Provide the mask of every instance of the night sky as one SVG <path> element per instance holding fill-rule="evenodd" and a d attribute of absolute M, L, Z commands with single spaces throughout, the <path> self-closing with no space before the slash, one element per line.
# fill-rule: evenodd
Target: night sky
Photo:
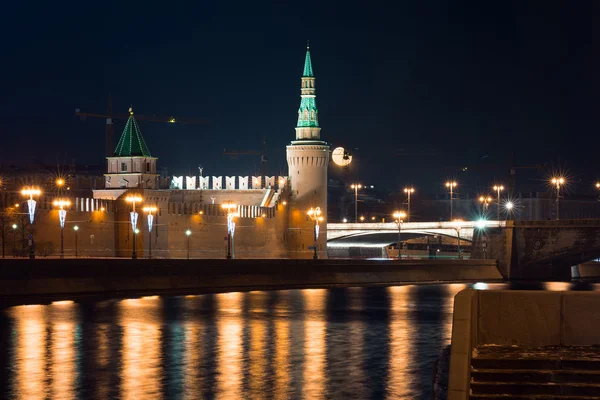
<path fill-rule="evenodd" d="M 224 148 L 260 150 L 266 137 L 272 175 L 286 172 L 285 145 L 294 139 L 306 42 L 310 40 L 323 140 L 352 149 L 356 162 L 346 178 L 395 190 L 408 182 L 429 192 L 441 192 L 444 178 L 457 177 L 463 189 L 474 192 L 498 179 L 503 181 L 512 151 L 518 165 L 548 164 L 545 171 L 525 170 L 518 172 L 529 190 L 543 190 L 545 176 L 558 169 L 567 172 L 576 191 L 586 191 L 598 177 L 599 108 L 600 3 L 596 1 L 496 2 L 483 1 L 309 2 L 194 1 L 190 2 L 100 2 L 10 2 L 3 6 L 0 28 L 2 44 L 1 130 L 0 164 L 26 164 L 36 160 L 49 163 L 103 164 L 104 153 L 104 121 L 91 119 L 82 121 L 74 115 L 75 108 L 90 112 L 105 112 L 108 94 L 112 92 L 114 112 L 126 112 L 131 103 L 136 114 L 207 118 L 209 125 L 175 125 L 139 122 L 150 151 L 171 174 L 195 174 L 200 163 L 206 175 L 250 175 L 258 169 L 259 157 L 245 156 L 232 160 L 222 154 Z M 125 122 L 117 122 L 115 144 Z"/>

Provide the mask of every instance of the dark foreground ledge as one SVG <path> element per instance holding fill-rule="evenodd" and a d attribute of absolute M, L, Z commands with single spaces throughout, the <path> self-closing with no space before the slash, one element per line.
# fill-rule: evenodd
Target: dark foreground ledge
<path fill-rule="evenodd" d="M 296 260 L 288 259 L 240 260 L 208 259 L 188 260 L 74 259 L 38 259 L 34 260 L 0 260 L 0 302 L 10 302 L 28 297 L 49 297 L 97 295 L 129 295 L 153 293 L 187 294 L 232 291 L 263 290 L 316 287 L 385 285 L 399 283 L 424 282 L 480 281 L 502 280 L 495 261 L 487 260 L 405 260 L 401 261 L 347 260 Z"/>

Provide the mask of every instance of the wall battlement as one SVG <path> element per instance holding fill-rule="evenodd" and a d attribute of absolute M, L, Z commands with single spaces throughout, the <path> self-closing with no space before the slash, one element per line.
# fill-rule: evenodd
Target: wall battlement
<path fill-rule="evenodd" d="M 223 185 L 223 176 L 184 176 L 173 176 L 171 180 L 170 189 L 189 190 L 239 190 L 262 189 L 281 189 L 288 184 L 288 177 L 280 176 L 276 179 L 276 176 L 236 176 L 225 176 L 225 185 Z"/>

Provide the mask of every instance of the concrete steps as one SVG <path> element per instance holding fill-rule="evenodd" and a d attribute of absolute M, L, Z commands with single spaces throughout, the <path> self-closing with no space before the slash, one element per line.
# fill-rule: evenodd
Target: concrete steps
<path fill-rule="evenodd" d="M 600 347 L 571 347 L 563 346 L 541 347 L 493 346 L 477 347 L 473 352 L 471 366 L 470 399 L 477 399 L 588 399 L 600 399 Z"/>

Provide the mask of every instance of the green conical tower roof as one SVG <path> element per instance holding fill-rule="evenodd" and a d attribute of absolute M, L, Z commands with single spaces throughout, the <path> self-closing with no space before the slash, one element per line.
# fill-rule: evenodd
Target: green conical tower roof
<path fill-rule="evenodd" d="M 303 77 L 314 77 L 311 59 L 309 47 L 309 45 L 307 45 L 307 49 L 305 59 L 304 69 L 303 73 Z"/>
<path fill-rule="evenodd" d="M 307 45 L 303 76 L 302 77 L 301 101 L 298 113 L 298 118 L 297 127 L 319 127 L 318 116 L 318 110 L 316 105 L 315 88 L 314 84 L 315 79 L 314 77 L 310 53 L 309 46 Z"/>
<path fill-rule="evenodd" d="M 124 129 L 116 148 L 114 154 L 115 157 L 152 157 L 146 145 L 136 120 L 135 120 L 132 109 L 130 108 L 130 115 Z"/>

